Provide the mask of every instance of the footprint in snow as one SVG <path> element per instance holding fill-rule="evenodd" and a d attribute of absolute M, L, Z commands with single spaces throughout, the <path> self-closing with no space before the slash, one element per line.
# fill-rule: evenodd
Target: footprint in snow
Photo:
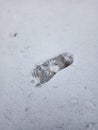
<path fill-rule="evenodd" d="M 38 86 L 47 82 L 59 71 L 67 67 L 73 63 L 73 56 L 69 53 L 64 53 L 60 55 L 59 55 L 44 62 L 40 65 L 37 65 L 33 71 L 32 75 L 33 77 L 32 83 L 33 82 L 35 86 Z"/>

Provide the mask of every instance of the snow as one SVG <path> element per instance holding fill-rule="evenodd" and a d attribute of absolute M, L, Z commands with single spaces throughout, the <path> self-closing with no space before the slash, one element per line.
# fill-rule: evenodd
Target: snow
<path fill-rule="evenodd" d="M 98 57 L 98 17 L 98 0 L 31 0 L 0 0 L 0 130 L 98 130 Z M 31 81 L 32 79 L 32 71 L 35 66 L 40 63 L 53 57 L 65 52 L 68 52 L 74 55 L 74 63 L 70 66 L 59 72 L 48 82 L 44 84 L 40 87 L 34 87 Z"/>

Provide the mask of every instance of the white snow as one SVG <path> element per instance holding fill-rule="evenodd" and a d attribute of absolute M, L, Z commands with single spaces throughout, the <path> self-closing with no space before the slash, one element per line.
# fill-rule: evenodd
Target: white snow
<path fill-rule="evenodd" d="M 0 0 L 0 130 L 98 130 L 98 0 Z M 59 72 L 48 82 L 43 85 L 39 88 L 34 86 L 31 82 L 32 78 L 32 71 L 34 67 L 42 62 L 63 53 L 68 52 L 74 54 L 74 63 L 67 68 Z"/>

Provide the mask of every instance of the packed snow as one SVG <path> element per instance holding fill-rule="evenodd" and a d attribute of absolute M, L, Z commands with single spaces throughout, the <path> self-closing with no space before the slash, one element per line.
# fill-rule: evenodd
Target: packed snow
<path fill-rule="evenodd" d="M 0 130 L 98 130 L 98 0 L 0 0 Z M 34 87 L 33 83 L 31 82 L 32 78 L 32 71 L 36 65 L 44 62 L 53 57 L 64 52 L 68 52 L 74 55 L 74 61 L 71 66 L 60 71 L 48 82 L 44 84 L 39 87 Z"/>

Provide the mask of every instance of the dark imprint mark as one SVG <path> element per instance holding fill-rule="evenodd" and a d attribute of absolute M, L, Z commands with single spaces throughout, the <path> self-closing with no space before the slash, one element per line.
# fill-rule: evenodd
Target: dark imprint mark
<path fill-rule="evenodd" d="M 36 84 L 35 85 L 35 86 L 39 86 L 44 83 L 48 82 L 56 73 L 72 64 L 73 62 L 73 56 L 71 54 L 67 53 L 63 53 L 63 54 L 57 56 L 51 59 L 44 62 L 40 65 L 37 65 L 33 71 L 32 75 L 33 77 L 32 83 Z"/>
<path fill-rule="evenodd" d="M 19 34 L 17 33 L 13 33 L 9 35 L 12 37 L 15 37 Z"/>
<path fill-rule="evenodd" d="M 30 111 L 30 108 L 25 108 L 26 113 L 29 109 Z"/>
<path fill-rule="evenodd" d="M 89 123 L 87 123 L 85 127 L 86 127 L 86 130 L 94 130 L 95 123 L 93 122 Z"/>

